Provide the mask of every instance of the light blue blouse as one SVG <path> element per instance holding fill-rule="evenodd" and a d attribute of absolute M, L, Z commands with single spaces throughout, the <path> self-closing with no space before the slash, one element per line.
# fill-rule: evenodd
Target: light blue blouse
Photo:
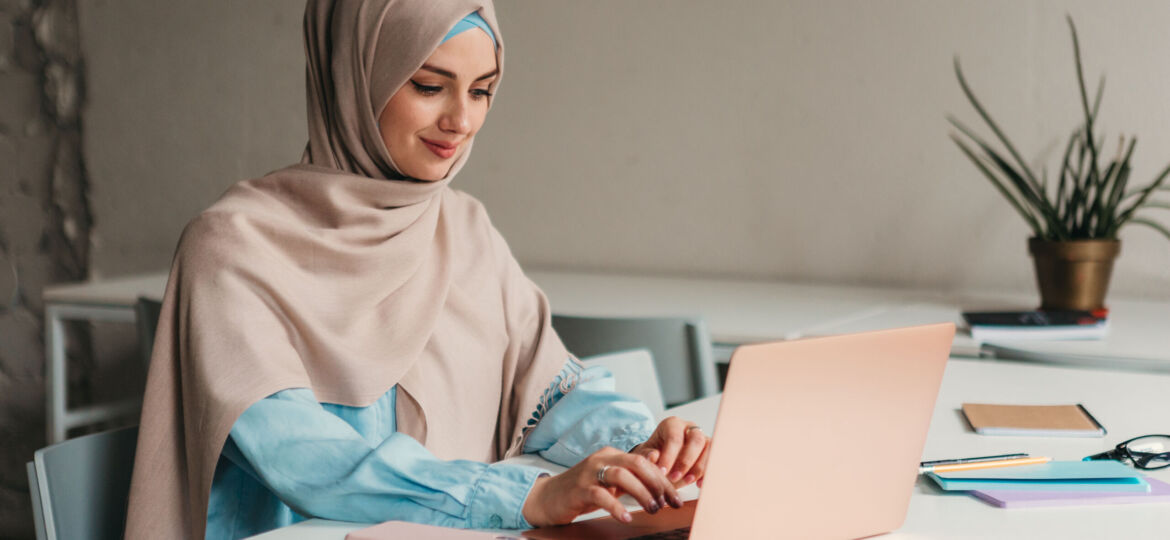
<path fill-rule="evenodd" d="M 353 407 L 317 402 L 309 388 L 283 390 L 250 406 L 234 424 L 217 465 L 209 501 L 206 538 L 241 538 L 314 517 L 357 522 L 404 520 L 460 528 L 530 528 L 522 514 L 523 501 L 542 470 L 522 465 L 439 460 L 412 437 L 396 432 L 396 386 L 369 407 Z M 644 403 L 614 392 L 613 376 L 601 366 L 583 369 L 571 359 L 553 382 L 545 411 L 526 439 L 524 453 L 536 453 L 555 463 L 570 467 L 605 445 L 627 450 L 647 439 L 656 423 Z M 569 376 L 580 380 L 568 393 L 561 392 L 560 382 Z"/>

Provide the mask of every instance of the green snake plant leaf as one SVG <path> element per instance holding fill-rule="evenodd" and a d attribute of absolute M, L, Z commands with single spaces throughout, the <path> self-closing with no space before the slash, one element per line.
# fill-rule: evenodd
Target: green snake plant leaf
<path fill-rule="evenodd" d="M 988 153 L 988 157 L 1005 175 L 1010 180 L 1020 193 L 1024 195 L 1037 214 L 1045 220 L 1051 234 L 1042 236 L 1055 236 L 1062 239 L 1066 236 L 1059 225 L 1055 212 L 1043 194 L 1037 193 L 1029 183 L 1013 167 L 997 154 Z"/>
<path fill-rule="evenodd" d="M 1072 170 L 1069 161 L 1071 157 L 1073 149 L 1079 135 L 1080 128 L 1079 127 L 1070 135 L 1061 164 L 1061 170 L 1055 196 L 1055 200 L 1054 205 L 1058 212 L 1058 220 L 1063 220 L 1064 200 L 1067 181 L 1072 174 Z"/>
<path fill-rule="evenodd" d="M 1117 158 L 1110 162 L 1105 172 L 1100 178 L 1100 182 L 1094 186 L 1094 195 L 1089 212 L 1090 220 L 1085 224 L 1087 228 L 1083 232 L 1090 237 L 1095 237 L 1097 232 L 1102 228 L 1104 221 L 1112 221 L 1102 215 L 1110 193 L 1111 188 L 1116 186 L 1116 180 L 1128 156 L 1123 153 L 1126 149 L 1124 135 L 1120 139 Z M 1131 152 L 1136 138 L 1131 141 L 1129 149 Z"/>
<path fill-rule="evenodd" d="M 1000 169 L 1005 177 L 1009 180 L 1031 209 L 1042 216 L 1050 229 L 1060 229 L 1056 215 L 1045 194 L 1038 190 L 1038 186 L 1028 182 L 1026 178 L 975 133 L 953 117 L 948 116 L 948 120 L 959 130 L 981 148 L 994 165 Z M 1043 234 L 1039 236 L 1048 236 Z"/>
<path fill-rule="evenodd" d="M 1151 184 L 1139 191 L 1140 195 L 1137 201 L 1132 203 L 1126 210 L 1120 213 L 1110 234 L 1116 234 L 1117 230 L 1130 219 L 1131 219 L 1135 211 L 1144 205 L 1151 194 L 1160 187 L 1170 173 L 1170 165 L 1167 165 Z"/>
<path fill-rule="evenodd" d="M 1164 225 L 1144 218 L 1134 218 L 1131 223 L 1144 225 L 1154 229 L 1170 240 L 1170 228 L 1168 228 Z"/>
<path fill-rule="evenodd" d="M 1085 138 L 1089 144 L 1089 151 L 1091 155 L 1091 165 L 1089 173 L 1089 179 L 1092 183 L 1097 181 L 1099 156 L 1091 134 L 1094 133 L 1093 124 L 1094 118 L 1088 100 L 1087 90 L 1085 84 L 1078 36 L 1071 16 L 1066 16 L 1070 29 L 1073 41 L 1078 85 L 1085 117 L 1085 132 L 1090 135 Z"/>
<path fill-rule="evenodd" d="M 1009 202 L 1031 227 L 1036 235 L 1043 237 L 1043 231 L 1034 217 L 1024 208 L 1013 194 L 1007 188 L 1002 181 L 983 164 L 973 150 L 966 145 L 962 140 L 953 134 L 949 136 L 961 150 L 984 176 L 988 178 L 997 189 Z"/>
<path fill-rule="evenodd" d="M 1103 90 L 1105 85 L 1105 78 L 1103 74 L 1099 80 L 1098 88 L 1097 89 L 1091 116 L 1095 121 L 1098 117 L 1098 114 L 1103 94 Z"/>
<path fill-rule="evenodd" d="M 1122 196 L 1122 200 L 1128 200 L 1134 196 L 1147 194 L 1148 191 L 1170 191 L 1170 186 L 1162 186 L 1160 182 L 1155 181 L 1154 183 L 1144 188 L 1139 188 L 1126 192 L 1124 196 Z M 1161 174 L 1158 178 L 1165 176 L 1170 169 L 1170 165 L 1168 165 L 1167 170 L 1163 170 Z"/>
<path fill-rule="evenodd" d="M 954 68 L 961 87 L 968 99 L 981 117 L 1000 141 L 1007 149 L 1021 169 L 1024 173 L 1025 178 L 1029 179 L 1034 184 L 1038 184 L 1035 176 L 1030 169 L 1015 147 L 998 126 L 972 92 L 965 78 L 962 73 L 959 59 L 955 56 L 954 61 Z"/>
<path fill-rule="evenodd" d="M 967 157 L 1020 214 L 1039 237 L 1057 240 L 1088 238 L 1115 238 L 1119 229 L 1128 222 L 1141 223 L 1170 238 L 1170 228 L 1165 224 L 1134 214 L 1144 208 L 1170 211 L 1170 203 L 1151 200 L 1152 194 L 1170 191 L 1170 165 L 1161 171 L 1151 183 L 1136 189 L 1129 188 L 1132 172 L 1132 160 L 1137 138 L 1120 137 L 1117 153 L 1109 163 L 1104 163 L 1105 135 L 1096 132 L 1106 78 L 1099 78 L 1095 93 L 1091 97 L 1087 89 L 1078 33 L 1071 16 L 1066 16 L 1072 41 L 1082 121 L 1070 134 L 1055 176 L 1050 179 L 1048 167 L 1040 165 L 1040 178 L 974 94 L 963 73 L 958 56 L 954 57 L 954 70 L 963 93 L 994 136 L 988 139 L 999 143 L 994 147 L 953 117 L 946 117 L 959 133 L 948 134 Z"/>
<path fill-rule="evenodd" d="M 1096 237 L 1103 237 L 1111 227 L 1116 216 L 1115 212 L 1117 201 L 1123 191 L 1128 178 L 1129 165 L 1137 140 L 1136 136 L 1131 139 L 1123 157 L 1111 164 L 1109 174 L 1106 175 L 1103 187 L 1111 185 L 1109 193 L 1102 200 L 1101 196 L 1094 205 L 1099 215 L 1099 220 L 1094 232 Z"/>
<path fill-rule="evenodd" d="M 1118 217 L 1117 208 L 1120 203 L 1121 196 L 1129 180 L 1132 169 L 1128 162 L 1126 162 L 1119 173 L 1117 182 L 1114 186 L 1115 190 L 1111 197 L 1108 206 L 1104 212 L 1108 219 L 1099 235 L 1101 237 L 1108 237 L 1111 231 L 1116 230 L 1115 225 Z"/>

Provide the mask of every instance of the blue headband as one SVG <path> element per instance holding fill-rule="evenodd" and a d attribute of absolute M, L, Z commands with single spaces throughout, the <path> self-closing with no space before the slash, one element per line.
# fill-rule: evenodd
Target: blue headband
<path fill-rule="evenodd" d="M 483 18 L 477 12 L 473 12 L 456 23 L 450 31 L 446 35 L 441 42 L 442 43 L 463 32 L 475 28 L 481 28 L 491 38 L 494 45 L 496 41 L 494 34 L 489 26 Z"/>

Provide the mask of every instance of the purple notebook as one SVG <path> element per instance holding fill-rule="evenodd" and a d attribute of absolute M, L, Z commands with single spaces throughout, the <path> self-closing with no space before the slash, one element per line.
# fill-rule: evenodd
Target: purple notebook
<path fill-rule="evenodd" d="M 1003 490 L 974 490 L 970 493 L 995 506 L 1006 508 L 1016 508 L 1107 504 L 1124 504 L 1158 502 L 1170 502 L 1170 484 L 1147 476 L 1145 479 L 1150 487 L 1150 492 L 1031 491 Z"/>

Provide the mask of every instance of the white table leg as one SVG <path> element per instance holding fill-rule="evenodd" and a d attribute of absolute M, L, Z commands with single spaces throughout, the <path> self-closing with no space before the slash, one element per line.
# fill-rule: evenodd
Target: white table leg
<path fill-rule="evenodd" d="M 46 346 L 47 350 L 46 375 L 46 389 L 47 441 L 49 445 L 64 441 L 67 428 L 64 423 L 66 396 L 64 326 L 59 307 L 48 303 L 45 310 L 46 324 Z"/>
<path fill-rule="evenodd" d="M 71 411 L 67 410 L 67 391 L 66 352 L 64 320 L 82 320 L 135 323 L 135 314 L 133 306 L 66 304 L 47 303 L 45 307 L 46 329 L 46 397 L 47 435 L 48 445 L 65 440 L 68 429 L 78 426 L 116 418 L 130 413 L 138 407 L 136 400 L 128 400 L 110 404 L 102 404 Z"/>

